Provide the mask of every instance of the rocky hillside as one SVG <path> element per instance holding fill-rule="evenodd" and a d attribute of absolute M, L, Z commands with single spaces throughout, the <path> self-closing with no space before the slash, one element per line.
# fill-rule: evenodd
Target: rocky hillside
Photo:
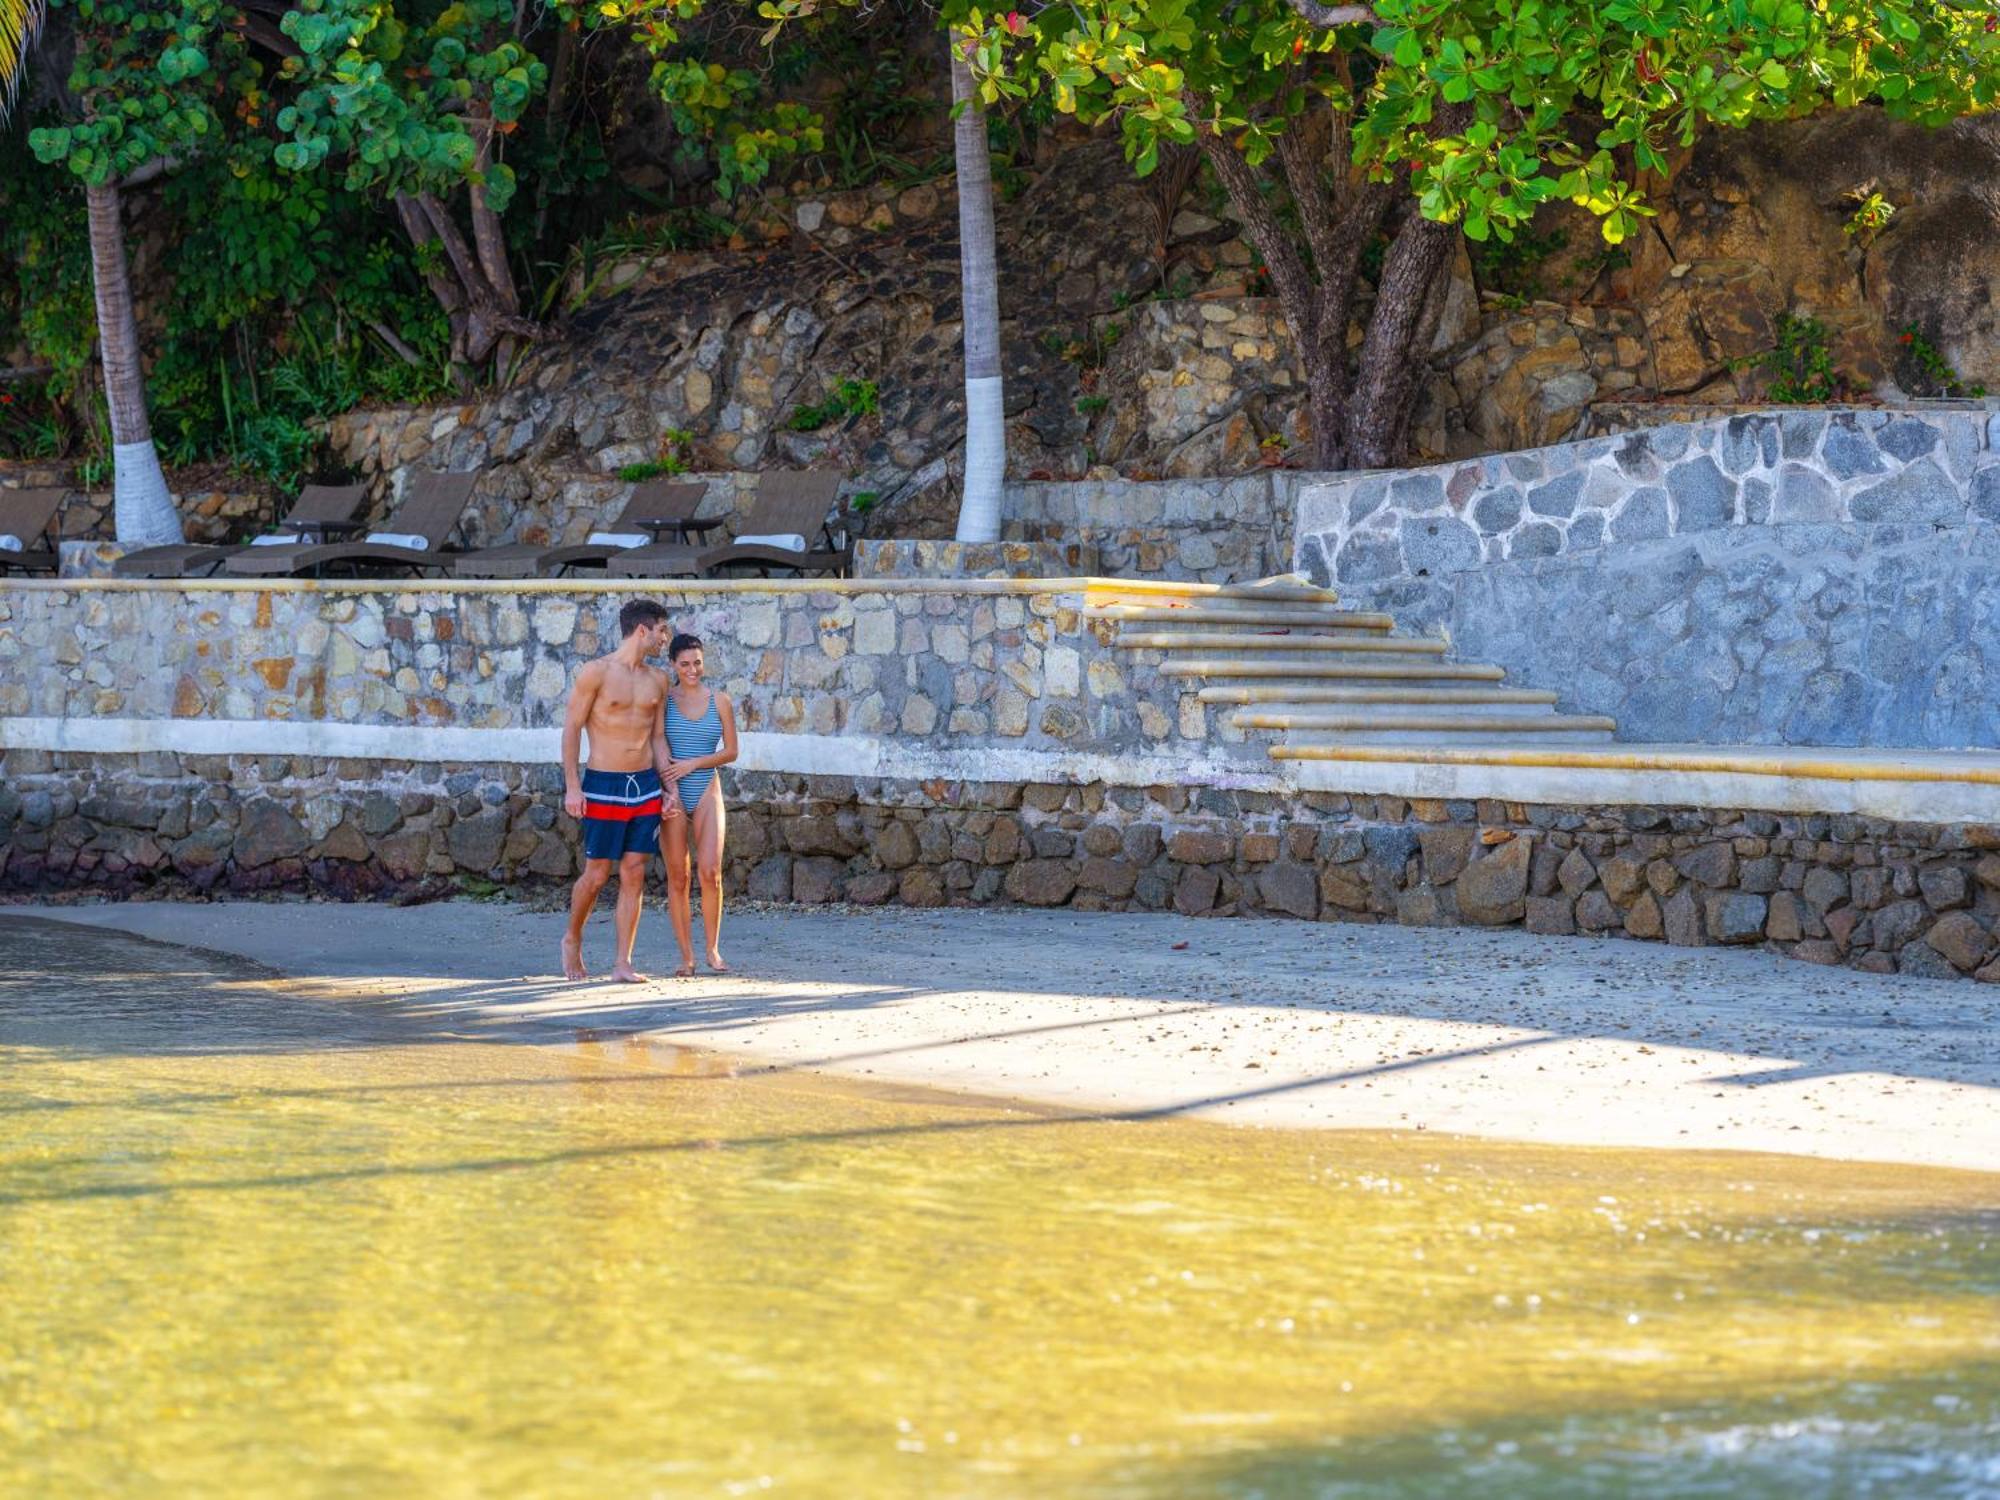
<path fill-rule="evenodd" d="M 1593 402 L 1672 398 L 1733 403 L 1766 395 L 1773 375 L 1757 363 L 1791 315 L 1824 325 L 1824 354 L 1857 392 L 1933 394 L 1941 377 L 2000 388 L 2000 121 L 1973 121 L 1932 133 L 1858 113 L 1708 139 L 1684 164 L 1645 235 L 1609 254 L 1581 210 L 1551 211 L 1530 237 L 1459 259 L 1435 345 L 1413 458 L 1451 457 L 1555 441 L 1575 429 Z M 348 460 L 374 470 L 417 460 L 513 464 L 521 497 L 674 450 L 701 470 L 837 461 L 899 514 L 898 530 L 923 530 L 949 506 L 951 462 L 961 440 L 955 207 L 947 180 L 902 190 L 817 197 L 804 182 L 768 204 L 730 251 L 615 266 L 506 392 L 468 407 L 428 412 L 358 413 L 336 425 L 336 446 Z M 1211 474 L 1284 461 L 1300 439 L 1300 402 L 1279 313 L 1219 196 L 1193 171 L 1136 181 L 1109 140 L 1066 145 L 999 211 L 1012 463 L 1017 475 L 1072 475 L 1107 466 L 1130 475 Z M 1872 192 L 1895 211 L 1872 230 L 1854 217 Z M 844 381 L 856 400 L 825 406 Z"/>

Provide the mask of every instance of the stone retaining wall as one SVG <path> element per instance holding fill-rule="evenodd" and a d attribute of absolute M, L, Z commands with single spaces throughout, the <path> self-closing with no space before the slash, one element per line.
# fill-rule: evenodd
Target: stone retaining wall
<path fill-rule="evenodd" d="M 1301 490 L 1295 564 L 1356 607 L 1389 609 L 1407 630 L 1447 629 L 1460 655 L 1504 663 L 1515 682 L 1562 691 L 1566 707 L 1616 716 L 1622 739 L 1678 742 L 1976 748 L 2000 744 L 2000 665 L 1989 649 L 2000 621 L 2000 592 L 1990 588 L 2000 539 L 2000 411 L 1927 409 L 1921 412 L 1809 411 L 1747 415 L 1424 469 L 1320 479 Z"/>
<path fill-rule="evenodd" d="M 1081 910 L 1151 910 L 1413 925 L 1523 925 L 1536 932 L 1622 936 L 1677 944 L 1761 946 L 1817 963 L 2000 982 L 2000 828 L 1891 823 L 1877 818 L 1644 807 L 1598 808 L 1243 791 L 1178 785 L 1144 787 L 895 780 L 733 773 L 726 878 L 730 890 L 758 899 L 924 906 L 1010 903 Z M 0 890 L 209 891 L 314 890 L 349 899 L 418 888 L 519 888 L 564 881 L 576 871 L 577 829 L 562 812 L 556 768 L 273 757 L 85 756 L 12 750 L 0 763 Z"/>
<path fill-rule="evenodd" d="M 1220 583 L 1249 582 L 1289 570 L 1294 514 L 1302 474 L 1268 469 L 1227 478 L 1136 481 L 1112 478 L 1008 485 L 1003 514 L 1003 534 L 1013 540 L 1092 547 L 1104 574 Z"/>
<path fill-rule="evenodd" d="M 970 580 L 847 585 L 711 583 L 664 589 L 469 584 L 240 586 L 24 585 L 0 592 L 0 715 L 63 720 L 224 721 L 393 729 L 540 730 L 559 725 L 576 664 L 617 645 L 616 612 L 636 592 L 660 600 L 677 627 L 705 638 L 711 678 L 732 695 L 742 730 L 818 739 L 895 739 L 904 750 L 1006 747 L 1014 751 L 1128 753 L 1170 742 L 1206 740 L 1207 714 L 1188 683 L 1158 674 L 1158 654 L 1114 650 L 1112 627 L 1083 618 L 1084 590 L 1077 582 L 1046 588 Z M 1224 753 L 1253 754 L 1238 738 Z"/>

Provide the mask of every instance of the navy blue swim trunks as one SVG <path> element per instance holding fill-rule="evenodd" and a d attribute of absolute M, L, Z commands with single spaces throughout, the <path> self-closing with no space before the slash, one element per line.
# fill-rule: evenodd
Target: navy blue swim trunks
<path fill-rule="evenodd" d="M 585 768 L 581 780 L 586 813 L 582 821 L 585 858 L 617 860 L 628 854 L 657 854 L 662 808 L 662 788 L 656 771 L 650 768 L 632 772 L 614 772 Z"/>

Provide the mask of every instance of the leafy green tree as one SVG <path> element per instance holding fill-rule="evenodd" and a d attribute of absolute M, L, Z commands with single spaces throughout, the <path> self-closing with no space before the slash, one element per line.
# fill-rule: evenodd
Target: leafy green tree
<path fill-rule="evenodd" d="M 523 312 L 501 219 L 516 193 L 516 175 L 505 159 L 505 144 L 547 86 L 549 70 L 522 38 L 517 0 L 297 0 L 280 25 L 297 52 L 282 69 L 292 95 L 277 112 L 277 164 L 298 173 L 335 167 L 344 186 L 392 199 L 431 290 L 451 321 L 453 359 L 469 372 L 498 354 L 504 368 L 513 340 L 540 338 L 543 328 Z M 469 236 L 453 210 L 463 189 Z"/>
<path fill-rule="evenodd" d="M 43 13 L 42 0 L 0 0 L 0 125 L 4 125 L 10 113 L 27 66 L 28 54 L 40 25 Z"/>
<path fill-rule="evenodd" d="M 968 65 L 973 44 L 953 34 L 947 53 L 954 117 L 954 157 L 961 238 L 962 331 L 967 432 L 965 472 L 956 537 L 967 542 L 998 538 L 1006 455 L 997 265 L 990 154 L 984 103 Z M 584 0 L 584 8 L 601 24 L 633 24 L 658 58 L 653 79 L 687 139 L 713 139 L 725 194 L 739 184 L 760 182 L 776 160 L 821 149 L 821 125 L 818 116 L 784 100 L 756 108 L 757 76 L 747 68 L 728 68 L 709 57 L 686 55 L 692 21 L 703 13 L 702 0 Z M 837 24 L 843 15 L 866 10 L 860 0 L 756 0 L 755 13 L 767 23 L 758 40 L 768 45 L 787 24 Z M 948 34 L 980 18 L 962 0 L 942 0 L 937 15 Z M 746 0 L 736 6 L 716 5 L 709 14 L 722 16 L 725 28 L 751 6 Z"/>
<path fill-rule="evenodd" d="M 136 547 L 180 540 L 181 534 L 153 439 L 124 236 L 122 194 L 221 138 L 219 106 L 247 84 L 248 46 L 236 7 L 225 0 L 59 0 L 74 33 L 74 63 L 63 91 L 64 123 L 31 131 L 30 146 L 42 162 L 61 165 L 81 181 L 85 192 L 101 361 L 113 446 L 114 516 L 117 540 Z"/>
<path fill-rule="evenodd" d="M 1403 446 L 1456 237 L 1511 239 L 1545 202 L 1565 198 L 1597 214 L 1607 242 L 1626 240 L 1653 211 L 1647 200 L 1702 129 L 1864 105 L 1933 125 L 1992 106 L 2000 83 L 2000 0 L 1387 0 L 1331 7 L 1313 0 L 1071 0 L 1033 15 L 971 13 L 963 27 L 987 101 L 1045 92 L 1058 110 L 1091 124 L 1116 125 L 1138 171 L 1151 172 L 1168 143 L 1196 143 L 1268 269 L 1305 375 L 1316 462 L 1326 468 L 1392 464 Z M 1349 332 L 1365 299 L 1364 255 L 1378 238 L 1387 241 L 1358 349 Z"/>

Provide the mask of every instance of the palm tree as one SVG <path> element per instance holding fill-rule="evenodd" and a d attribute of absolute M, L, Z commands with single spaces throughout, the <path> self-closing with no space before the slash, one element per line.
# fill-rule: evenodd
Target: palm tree
<path fill-rule="evenodd" d="M 184 538 L 151 433 L 137 327 L 124 240 L 120 183 L 115 180 L 85 187 L 102 368 L 113 443 L 114 530 L 117 542 L 135 548 L 181 542 Z"/>
<path fill-rule="evenodd" d="M 105 388 L 113 441 L 115 538 L 133 547 L 181 541 L 184 536 L 152 441 L 122 227 L 120 182 L 86 186 L 89 235 Z M 17 97 L 29 53 L 45 15 L 45 0 L 0 0 L 0 124 L 5 122 Z"/>
<path fill-rule="evenodd" d="M 42 18 L 44 0 L 0 0 L 0 124 L 5 124 L 17 94 L 29 50 Z"/>
<path fill-rule="evenodd" d="M 996 251 L 989 147 L 985 116 L 958 37 L 951 38 L 951 78 L 955 110 L 954 143 L 961 244 L 962 314 L 967 426 L 965 475 L 956 537 L 964 543 L 998 540 L 1006 454 Z"/>

